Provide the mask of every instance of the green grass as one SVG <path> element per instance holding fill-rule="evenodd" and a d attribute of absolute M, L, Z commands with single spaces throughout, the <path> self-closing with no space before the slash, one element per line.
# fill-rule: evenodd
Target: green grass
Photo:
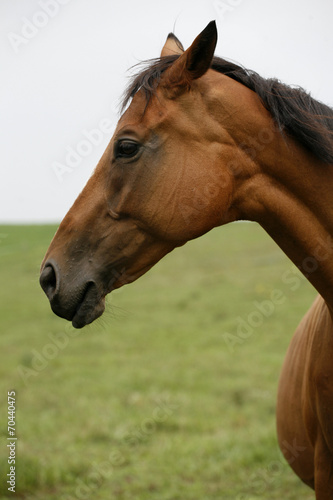
<path fill-rule="evenodd" d="M 275 428 L 275 405 L 278 376 L 289 341 L 299 321 L 313 300 L 316 291 L 300 277 L 301 286 L 294 290 L 288 278 L 293 266 L 265 233 L 256 224 L 234 224 L 216 230 L 170 254 L 145 276 L 111 295 L 105 315 L 93 325 L 77 331 L 51 313 L 49 305 L 38 284 L 39 265 L 55 230 L 53 226 L 0 227 L 1 308 L 0 367 L 0 499 L 21 497 L 27 500 L 67 500 L 71 499 L 118 500 L 203 500 L 314 499 L 314 493 L 301 483 L 284 461 L 278 449 Z M 7 391 L 14 389 L 17 394 L 17 494 L 7 492 Z M 272 305 L 272 295 L 279 289 L 278 304 Z M 267 317 L 257 311 L 259 307 L 269 307 Z"/>

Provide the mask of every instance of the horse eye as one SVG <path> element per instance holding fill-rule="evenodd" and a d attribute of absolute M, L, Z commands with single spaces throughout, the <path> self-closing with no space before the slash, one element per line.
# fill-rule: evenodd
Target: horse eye
<path fill-rule="evenodd" d="M 118 158 L 130 158 L 134 157 L 137 153 L 139 149 L 139 144 L 136 142 L 132 140 L 124 139 L 125 140 L 121 140 L 116 144 L 115 153 L 115 157 Z"/>

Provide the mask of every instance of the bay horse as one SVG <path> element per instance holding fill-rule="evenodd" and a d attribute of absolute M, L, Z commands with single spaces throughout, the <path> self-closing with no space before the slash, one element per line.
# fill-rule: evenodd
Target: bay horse
<path fill-rule="evenodd" d="M 41 265 L 40 283 L 48 298 L 54 313 L 72 322 L 79 329 L 103 314 L 106 294 L 140 277 L 170 251 L 218 226 L 237 220 L 257 221 L 321 294 L 299 326 L 289 348 L 280 379 L 277 408 L 277 427 L 280 446 L 288 462 L 301 479 L 315 490 L 317 500 L 333 499 L 333 239 L 333 169 L 333 110 L 311 98 L 303 89 L 289 87 L 274 79 L 264 79 L 254 72 L 214 56 L 217 36 L 216 22 L 210 22 L 186 51 L 173 33 L 169 35 L 159 58 L 150 62 L 131 82 L 124 98 L 124 108 L 113 136 L 92 176 L 61 223 Z"/>

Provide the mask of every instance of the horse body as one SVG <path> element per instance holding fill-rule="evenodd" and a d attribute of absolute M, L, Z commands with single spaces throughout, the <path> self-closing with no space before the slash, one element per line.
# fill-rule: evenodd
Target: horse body
<path fill-rule="evenodd" d="M 319 119 L 327 110 L 312 101 L 305 105 L 305 94 L 293 94 L 273 83 L 270 92 L 260 86 L 260 80 L 213 56 L 216 43 L 216 26 L 211 22 L 186 51 L 172 34 L 162 50 L 162 58 L 153 64 L 135 80 L 127 95 L 133 99 L 120 119 L 113 137 L 90 180 L 62 222 L 43 260 L 40 281 L 54 312 L 81 327 L 97 318 L 103 313 L 105 294 L 136 279 L 174 248 L 202 235 L 214 227 L 244 219 L 258 222 L 308 278 L 322 296 L 308 314 L 295 334 L 282 371 L 277 409 L 279 441 L 289 463 L 305 482 L 316 489 L 318 500 L 333 498 L 331 480 L 333 418 L 328 404 L 332 399 L 330 356 L 332 352 L 333 268 L 332 250 L 333 214 L 333 176 L 327 164 L 333 157 L 331 137 Z M 283 105 L 293 108 L 284 118 L 287 133 L 282 134 L 277 122 L 283 119 Z M 288 454 L 294 442 L 298 445 L 292 462 Z M 299 118 L 295 106 L 299 102 Z"/>
<path fill-rule="evenodd" d="M 333 421 L 333 366 L 332 362 L 333 342 L 333 328 L 331 314 L 324 300 L 319 295 L 314 303 L 296 330 L 288 350 L 281 373 L 278 395 L 277 410 L 277 427 L 280 447 L 290 465 L 301 479 L 316 491 L 316 497 L 321 500 L 328 500 L 333 498 L 333 435 L 332 431 Z"/>

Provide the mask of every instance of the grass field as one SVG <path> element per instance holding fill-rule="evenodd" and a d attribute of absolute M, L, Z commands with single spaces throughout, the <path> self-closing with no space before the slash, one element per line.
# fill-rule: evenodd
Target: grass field
<path fill-rule="evenodd" d="M 314 493 L 301 483 L 283 459 L 278 449 L 275 428 L 275 406 L 278 375 L 289 342 L 297 324 L 313 300 L 316 291 L 297 274 L 290 262 L 262 230 L 256 224 L 234 224 L 216 230 L 170 254 L 145 276 L 111 295 L 105 315 L 94 324 L 78 331 L 51 313 L 49 305 L 38 284 L 39 265 L 55 230 L 54 226 L 0 227 L 1 309 L 0 362 L 0 498 L 22 498 L 28 500 L 131 500 L 255 500 L 259 499 L 314 500 Z M 18 439 L 16 449 L 16 494 L 7 491 L 7 393 L 16 390 L 16 426 Z"/>

